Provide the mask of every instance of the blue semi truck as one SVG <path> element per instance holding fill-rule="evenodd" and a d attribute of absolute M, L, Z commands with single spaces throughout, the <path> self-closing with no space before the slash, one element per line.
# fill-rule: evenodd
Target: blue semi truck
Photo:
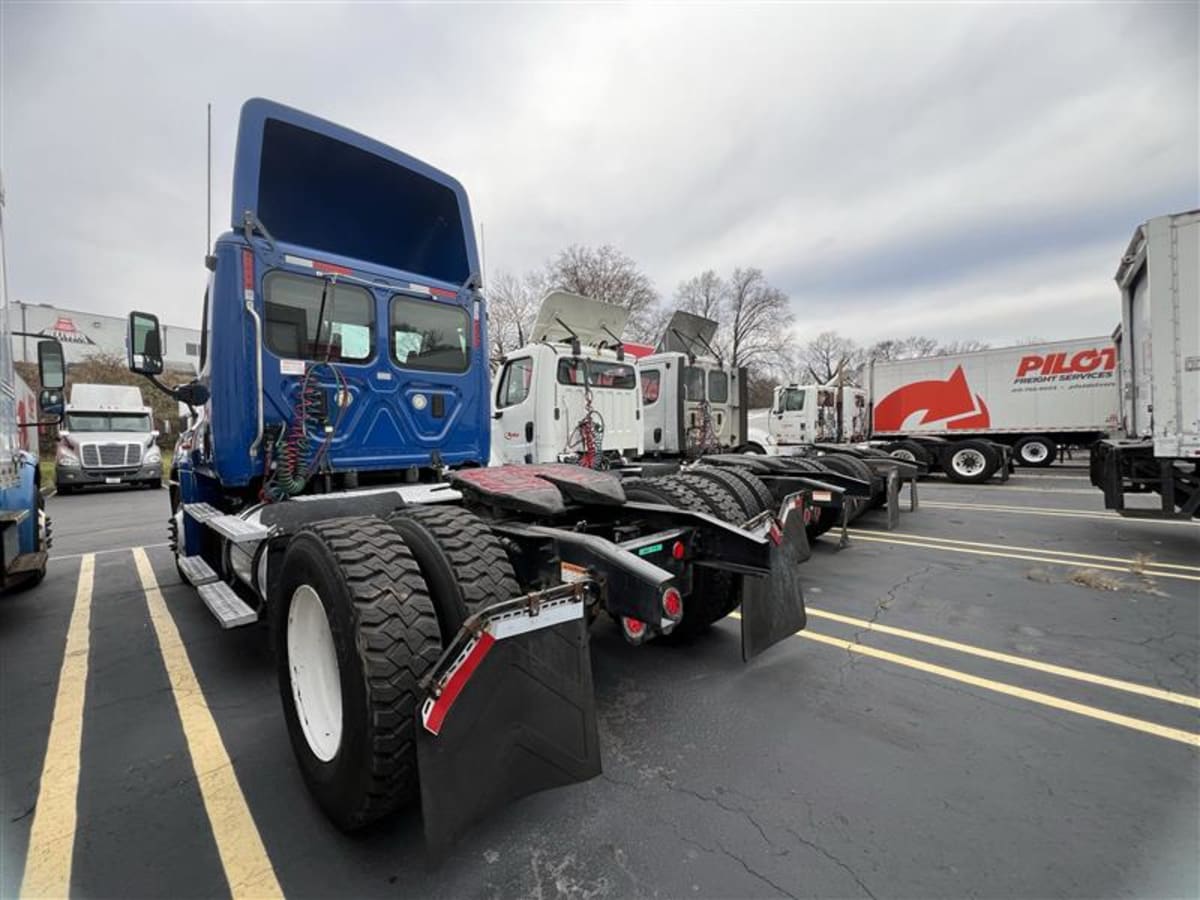
<path fill-rule="evenodd" d="M 420 796 L 428 842 L 442 847 L 487 811 L 529 793 L 590 778 L 600 771 L 587 627 L 604 610 L 631 643 L 683 639 L 739 608 L 746 659 L 805 625 L 798 567 L 807 557 L 803 491 L 775 499 L 750 473 L 701 484 L 638 483 L 570 465 L 488 465 L 491 417 L 486 310 L 467 195 L 457 180 L 391 147 L 294 109 L 256 98 L 243 106 L 238 134 L 230 227 L 207 256 L 199 378 L 178 388 L 162 385 L 161 337 L 156 316 L 129 314 L 129 365 L 196 412 L 174 451 L 168 527 L 178 569 L 225 628 L 269 621 L 287 729 L 305 781 L 328 816 L 343 829 L 357 828 Z"/>
<path fill-rule="evenodd" d="M 0 592 L 30 587 L 40 582 L 45 575 L 51 538 L 51 529 L 40 489 L 39 457 L 25 448 L 27 442 L 22 439 L 24 429 L 35 427 L 39 411 L 58 417 L 62 415 L 65 366 L 61 345 L 53 339 L 40 339 L 38 345 L 39 373 L 42 387 L 37 410 L 28 410 L 23 417 L 18 410 L 18 379 L 14 367 L 11 324 L 7 288 L 7 261 L 4 253 L 3 230 L 4 190 L 0 182 Z M 32 413 L 33 422 L 21 421 Z"/>

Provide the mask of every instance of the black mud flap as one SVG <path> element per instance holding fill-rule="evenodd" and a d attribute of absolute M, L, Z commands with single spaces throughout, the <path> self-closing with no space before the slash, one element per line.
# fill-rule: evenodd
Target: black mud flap
<path fill-rule="evenodd" d="M 773 541 L 770 552 L 770 574 L 762 577 L 744 577 L 741 609 L 742 653 L 744 661 L 748 661 L 773 645 L 803 629 L 806 624 L 806 614 L 800 578 L 800 567 L 811 555 L 803 515 L 796 510 L 784 519 L 778 544 Z"/>
<path fill-rule="evenodd" d="M 488 621 L 477 637 L 469 638 L 441 674 L 439 697 L 430 697 L 417 714 L 417 746 L 422 810 L 427 846 L 436 858 L 473 824 L 491 812 L 529 794 L 587 780 L 601 773 L 595 704 L 586 623 L 579 603 L 577 616 L 536 630 L 522 630 L 553 611 L 545 607 L 537 614 L 504 614 Z"/>

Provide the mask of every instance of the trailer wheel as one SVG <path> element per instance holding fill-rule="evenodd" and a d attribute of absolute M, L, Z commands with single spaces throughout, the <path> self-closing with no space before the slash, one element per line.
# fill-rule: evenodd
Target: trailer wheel
<path fill-rule="evenodd" d="M 388 522 L 400 535 L 416 560 L 429 591 L 437 614 L 443 642 L 448 643 L 461 628 L 466 617 L 483 607 L 519 596 L 521 592 L 510 562 L 499 540 L 480 518 L 460 507 L 439 504 L 403 506 L 388 516 Z"/>
<path fill-rule="evenodd" d="M 1000 460 L 996 452 L 988 442 L 980 440 L 966 440 L 955 443 L 949 451 L 945 470 L 949 479 L 955 482 L 973 484 L 985 482 L 994 474 L 1000 464 Z"/>
<path fill-rule="evenodd" d="M 702 578 L 693 579 L 693 592 L 685 599 L 683 618 L 667 638 L 687 637 L 703 631 L 735 609 L 740 599 L 740 585 L 731 573 L 718 570 L 707 570 Z M 666 504 L 697 512 L 713 513 L 713 509 L 694 489 L 672 477 L 653 479 L 634 478 L 624 482 L 626 495 L 629 500 Z"/>
<path fill-rule="evenodd" d="M 773 507 L 774 503 L 771 493 L 767 487 L 751 473 L 733 469 L 702 465 L 689 470 L 690 474 L 722 484 L 730 490 L 741 507 L 746 521 Z M 761 494 L 749 480 L 753 479 L 761 489 Z"/>
<path fill-rule="evenodd" d="M 416 710 L 421 700 L 419 681 L 436 662 L 442 649 L 436 614 L 417 564 L 401 537 L 385 521 L 372 517 L 332 519 L 310 525 L 291 538 L 285 553 L 277 602 L 272 605 L 272 627 L 282 702 L 289 736 L 304 779 L 327 816 L 342 830 L 354 830 L 394 810 L 417 795 Z"/>
<path fill-rule="evenodd" d="M 1023 437 L 1014 445 L 1014 452 L 1021 465 L 1032 467 L 1047 467 L 1053 464 L 1057 453 L 1057 443 L 1048 437 L 1039 435 Z"/>
<path fill-rule="evenodd" d="M 902 440 L 885 445 L 884 451 L 891 457 L 905 461 L 918 463 L 928 466 L 932 464 L 934 457 L 922 446 L 916 441 Z"/>

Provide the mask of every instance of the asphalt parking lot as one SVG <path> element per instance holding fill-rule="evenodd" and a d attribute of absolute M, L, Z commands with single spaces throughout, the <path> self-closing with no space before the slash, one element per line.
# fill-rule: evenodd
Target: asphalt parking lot
<path fill-rule="evenodd" d="M 919 508 L 886 533 L 881 512 L 859 519 L 844 551 L 827 535 L 804 568 L 809 629 L 744 666 L 733 619 L 687 647 L 628 647 L 606 623 L 592 632 L 604 775 L 588 783 L 522 800 L 475 829 L 437 866 L 423 852 L 418 812 L 402 814 L 353 837 L 328 825 L 306 794 L 288 744 L 272 666 L 261 627 L 222 632 L 178 576 L 165 544 L 166 492 L 116 490 L 49 499 L 56 534 L 50 571 L 40 588 L 0 600 L 0 896 L 14 896 L 66 878 L 78 897 L 353 896 L 806 897 L 1197 896 L 1200 892 L 1200 684 L 1200 525 L 1123 519 L 1107 513 L 1080 469 L 1051 469 L 976 488 L 923 481 Z"/>

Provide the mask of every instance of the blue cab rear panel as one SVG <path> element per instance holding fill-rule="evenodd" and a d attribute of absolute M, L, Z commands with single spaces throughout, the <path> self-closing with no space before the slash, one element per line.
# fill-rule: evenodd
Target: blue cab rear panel
<path fill-rule="evenodd" d="M 252 454 L 258 428 L 254 319 L 246 308 L 249 303 L 263 324 L 262 395 L 264 425 L 285 428 L 293 421 L 304 373 L 311 370 L 326 399 L 329 420 L 341 419 L 328 451 L 329 470 L 364 472 L 487 463 L 490 417 L 486 322 L 480 293 L 467 285 L 477 270 L 477 252 L 466 193 L 456 180 L 398 151 L 340 127 L 268 101 L 252 100 L 243 107 L 237 147 L 231 227 L 215 245 L 216 266 L 210 283 L 205 358 L 201 378 L 211 391 L 206 424 L 198 431 L 194 450 L 197 473 L 228 487 L 244 486 L 264 474 L 264 440 Z M 196 499 L 201 486 L 186 478 L 185 499 Z M 335 365 L 344 383 L 323 362 Z M 259 223 L 246 234 L 245 221 Z M 310 433 L 314 446 L 324 436 Z"/>

